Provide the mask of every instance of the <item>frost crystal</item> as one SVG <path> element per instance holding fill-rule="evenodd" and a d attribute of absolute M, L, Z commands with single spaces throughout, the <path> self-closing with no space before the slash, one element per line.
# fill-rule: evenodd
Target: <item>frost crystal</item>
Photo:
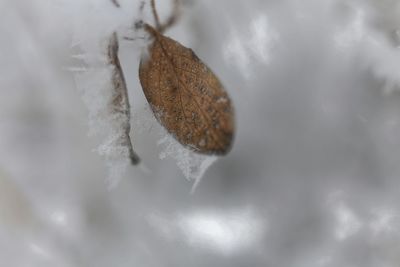
<path fill-rule="evenodd" d="M 96 149 L 98 153 L 106 158 L 109 169 L 108 179 L 110 187 L 115 186 L 122 176 L 129 164 L 129 148 L 122 140 L 126 139 L 126 126 L 129 121 L 129 115 L 122 112 L 114 112 L 112 103 L 115 98 L 115 93 L 113 89 L 113 74 L 115 70 L 113 66 L 107 63 L 107 47 L 106 36 L 102 42 L 94 42 L 89 45 L 81 47 L 85 52 L 87 48 L 87 57 L 83 57 L 85 62 L 88 66 L 87 71 L 76 73 L 75 78 L 78 89 L 81 91 L 83 100 L 87 107 L 89 112 L 89 134 L 99 136 L 102 142 Z"/>
<path fill-rule="evenodd" d="M 194 184 L 192 188 L 192 194 L 201 180 L 201 179 L 208 168 L 217 160 L 217 156 L 212 156 L 202 155 L 195 153 L 185 148 L 176 141 L 173 137 L 168 134 L 166 134 L 163 138 L 159 140 L 158 145 L 163 145 L 164 149 L 160 154 L 160 159 L 163 159 L 169 156 L 174 159 L 186 178 L 190 181 L 194 181 Z"/>
<path fill-rule="evenodd" d="M 190 181 L 194 182 L 192 189 L 192 193 L 194 192 L 204 174 L 207 170 L 218 158 L 217 156 L 202 155 L 189 150 L 190 149 L 184 147 L 175 140 L 156 120 L 152 114 L 151 108 L 147 106 L 142 110 L 140 111 L 140 115 L 134 122 L 133 128 L 138 129 L 138 133 L 149 132 L 156 132 L 160 137 L 157 144 L 163 148 L 159 155 L 159 159 L 166 159 L 168 156 L 175 160 L 178 167 L 182 172 L 185 178 Z"/>

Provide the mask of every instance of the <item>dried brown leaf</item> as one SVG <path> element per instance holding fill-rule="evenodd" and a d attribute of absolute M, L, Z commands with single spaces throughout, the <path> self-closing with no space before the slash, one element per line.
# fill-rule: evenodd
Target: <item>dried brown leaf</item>
<path fill-rule="evenodd" d="M 230 99 L 219 80 L 209 68 L 195 55 L 193 51 L 170 38 L 164 36 L 154 28 L 146 24 L 145 29 L 152 35 L 153 41 L 149 48 L 149 58 L 142 60 L 139 67 L 139 77 L 145 95 L 158 121 L 182 144 L 191 148 L 197 152 L 207 154 L 225 154 L 230 150 L 234 133 L 234 114 Z"/>
<path fill-rule="evenodd" d="M 131 127 L 130 122 L 130 107 L 127 89 L 125 80 L 118 56 L 118 52 L 119 48 L 117 34 L 113 33 L 109 40 L 108 47 L 108 56 L 109 64 L 113 66 L 112 79 L 113 98 L 111 104 L 111 113 L 123 115 L 120 117 L 124 118 L 123 124 L 124 132 L 120 137 L 119 141 L 121 145 L 128 148 L 129 152 L 129 156 L 132 164 L 138 164 L 140 160 L 134 151 L 132 145 L 130 137 L 130 131 Z"/>

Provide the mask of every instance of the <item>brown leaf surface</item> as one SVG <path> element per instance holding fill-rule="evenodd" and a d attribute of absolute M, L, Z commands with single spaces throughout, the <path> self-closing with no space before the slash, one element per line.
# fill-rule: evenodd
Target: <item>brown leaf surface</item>
<path fill-rule="evenodd" d="M 145 95 L 152 108 L 153 112 L 160 123 L 182 144 L 191 148 L 197 152 L 207 154 L 225 154 L 230 151 L 234 133 L 234 114 L 230 99 L 217 77 L 213 73 L 194 53 L 191 49 L 185 47 L 170 38 L 164 36 L 149 25 L 145 25 L 146 29 L 154 39 L 149 49 L 149 58 L 141 61 L 139 69 L 139 77 Z"/>

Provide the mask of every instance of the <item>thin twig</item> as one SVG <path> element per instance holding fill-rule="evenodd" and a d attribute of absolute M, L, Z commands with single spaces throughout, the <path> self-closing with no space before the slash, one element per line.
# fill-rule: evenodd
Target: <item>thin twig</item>
<path fill-rule="evenodd" d="M 120 6 L 119 2 L 116 0 L 111 0 L 111 1 L 115 6 L 119 8 Z"/>
<path fill-rule="evenodd" d="M 125 40 L 130 41 L 135 41 L 139 39 L 142 40 L 146 40 L 146 38 L 144 37 L 136 37 L 132 38 L 134 37 L 123 36 L 122 38 Z"/>
<path fill-rule="evenodd" d="M 181 13 L 180 6 L 180 0 L 174 0 L 173 5 L 173 9 L 171 14 L 164 24 L 160 25 L 160 27 L 156 29 L 158 29 L 160 33 L 162 33 L 169 28 L 175 24 L 179 18 Z"/>
<path fill-rule="evenodd" d="M 143 0 L 140 2 L 140 7 L 139 8 L 140 12 L 143 12 L 145 5 L 145 1 Z"/>
<path fill-rule="evenodd" d="M 160 21 L 156 8 L 155 4 L 155 0 L 151 0 L 151 6 L 153 14 L 154 17 L 157 30 L 159 30 L 161 27 Z"/>

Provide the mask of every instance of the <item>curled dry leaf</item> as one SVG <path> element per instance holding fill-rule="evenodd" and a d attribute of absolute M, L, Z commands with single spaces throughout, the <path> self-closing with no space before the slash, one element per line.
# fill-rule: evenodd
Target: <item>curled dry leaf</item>
<path fill-rule="evenodd" d="M 121 115 L 120 118 L 123 118 L 122 126 L 125 132 L 119 137 L 119 141 L 122 146 L 128 148 L 129 154 L 130 159 L 132 164 L 138 164 L 140 160 L 134 151 L 132 145 L 130 137 L 130 131 L 131 127 L 130 122 L 130 107 L 125 79 L 122 70 L 118 56 L 118 52 L 119 48 L 117 34 L 113 33 L 109 40 L 108 47 L 108 56 L 109 64 L 113 66 L 112 76 L 112 80 L 113 98 L 111 104 L 111 110 L 114 114 Z"/>
<path fill-rule="evenodd" d="M 158 121 L 182 144 L 200 153 L 207 154 L 226 154 L 231 149 L 234 133 L 234 114 L 230 99 L 219 80 L 211 70 L 196 56 L 192 50 L 165 36 L 151 26 L 146 24 L 145 29 L 149 32 L 153 39 L 149 49 L 149 57 L 141 60 L 139 68 L 139 77 L 145 95 Z"/>

